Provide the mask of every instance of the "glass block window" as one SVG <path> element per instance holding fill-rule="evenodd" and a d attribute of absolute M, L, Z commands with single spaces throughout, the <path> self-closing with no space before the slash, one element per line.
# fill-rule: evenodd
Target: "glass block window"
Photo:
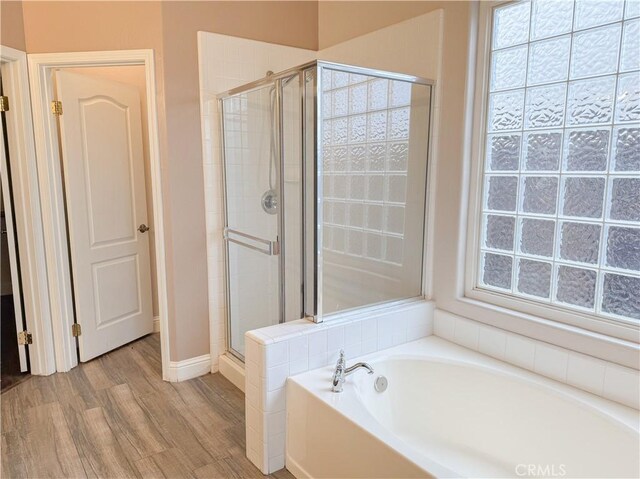
<path fill-rule="evenodd" d="M 489 84 L 485 131 L 482 224 L 478 281 L 479 287 L 612 318 L 636 322 L 640 319 L 640 3 L 636 0 L 535 0 L 510 3 L 494 8 L 490 55 Z"/>

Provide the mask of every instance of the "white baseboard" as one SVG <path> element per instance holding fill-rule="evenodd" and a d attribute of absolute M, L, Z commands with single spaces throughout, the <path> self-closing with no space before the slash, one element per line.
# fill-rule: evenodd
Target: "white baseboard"
<path fill-rule="evenodd" d="M 170 382 L 178 382 L 183 381 L 204 375 L 210 373 L 211 367 L 211 359 L 209 354 L 204 355 L 177 362 L 171 361 L 169 364 L 168 378 Z"/>
<path fill-rule="evenodd" d="M 290 458 L 287 453 L 285 461 L 285 467 L 294 477 L 298 479 L 307 478 L 311 477 L 297 462 Z"/>
<path fill-rule="evenodd" d="M 157 316 L 153 318 L 153 332 L 156 333 L 160 332 L 160 320 L 159 316 Z"/>
<path fill-rule="evenodd" d="M 219 372 L 234 385 L 244 393 L 245 391 L 245 372 L 244 368 L 238 361 L 226 354 L 219 357 Z"/>

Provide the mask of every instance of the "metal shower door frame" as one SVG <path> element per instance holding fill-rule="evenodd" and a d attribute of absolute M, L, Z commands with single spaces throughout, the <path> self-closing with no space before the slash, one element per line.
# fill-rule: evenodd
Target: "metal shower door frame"
<path fill-rule="evenodd" d="M 434 108 L 434 93 L 435 81 L 422 77 L 325 61 L 315 60 L 218 94 L 222 154 L 225 222 L 228 228 L 226 168 L 225 161 L 223 100 L 236 95 L 249 92 L 270 84 L 276 85 L 277 109 L 276 124 L 278 128 L 278 188 L 281 206 L 278 218 L 278 233 L 281 246 L 279 266 L 280 282 L 280 323 L 285 322 L 285 253 L 284 182 L 282 176 L 284 169 L 284 142 L 282 86 L 285 79 L 298 75 L 300 84 L 302 155 L 302 243 L 301 260 L 302 318 L 318 323 L 325 321 L 322 309 L 323 293 L 322 275 L 323 217 L 323 196 L 322 133 L 322 70 L 326 68 L 350 73 L 406 82 L 430 87 L 430 99 L 427 140 L 427 173 L 424 203 L 426 215 L 428 208 L 428 190 L 431 159 L 431 149 Z M 228 243 L 225 248 L 226 282 L 227 350 L 239 358 L 244 359 L 230 347 L 230 302 L 228 248 Z M 356 308 L 358 315 L 421 299 L 423 296 Z M 307 110 L 310 106 L 313 110 L 313 125 L 307 125 Z M 313 81 L 312 95 L 307 93 L 306 86 L 307 76 Z M 308 138 L 313 138 L 312 153 L 310 158 L 306 147 Z M 426 272 L 423 263 L 421 291 L 425 292 Z M 424 221 L 423 242 L 427 237 L 428 221 Z M 339 315 L 355 313 L 348 311 Z M 331 314 L 331 320 L 337 314 Z"/>
<path fill-rule="evenodd" d="M 431 158 L 432 130 L 434 111 L 434 93 L 435 81 L 427 78 L 375 69 L 319 60 L 300 67 L 306 70 L 313 68 L 315 72 L 314 97 L 315 119 L 315 138 L 313 166 L 315 170 L 314 180 L 315 200 L 312 208 L 310 204 L 307 211 L 313 215 L 313 222 L 308 218 L 302 223 L 306 234 L 314 229 L 314 257 L 313 264 L 309 261 L 305 261 L 305 268 L 313 268 L 312 272 L 306 271 L 304 278 L 313 277 L 314 284 L 305 284 L 305 305 L 309 305 L 309 309 L 305 308 L 305 318 L 316 323 L 322 323 L 327 319 L 331 320 L 352 315 L 371 313 L 398 305 L 398 306 L 424 298 L 426 275 L 424 260 L 422 267 L 421 289 L 422 295 L 412 298 L 400 299 L 356 308 L 327 315 L 323 313 L 323 181 L 324 172 L 322 159 L 323 155 L 323 147 L 321 139 L 323 135 L 323 77 L 322 73 L 325 68 L 342 72 L 410 83 L 429 87 L 429 115 L 428 120 L 429 130 L 427 134 L 427 173 L 425 179 L 426 185 L 424 199 L 424 210 L 426 215 L 428 211 L 428 192 Z M 426 240 L 428 221 L 425 220 L 423 230 L 423 245 Z M 311 164 L 309 159 L 303 158 L 303 166 Z"/>
<path fill-rule="evenodd" d="M 232 348 L 231 337 L 231 289 L 229 257 L 230 242 L 272 256 L 278 255 L 279 300 L 278 323 L 284 323 L 285 299 L 285 270 L 284 266 L 285 252 L 284 189 L 284 182 L 282 176 L 284 169 L 282 95 L 281 91 L 282 83 L 282 77 L 277 77 L 250 88 L 242 88 L 218 95 L 218 110 L 222 175 L 223 197 L 224 227 L 223 232 L 225 272 L 225 315 L 226 337 L 226 351 L 238 359 L 244 362 L 244 355 Z M 275 242 L 267 240 L 230 228 L 229 222 L 227 176 L 224 112 L 224 100 L 239 95 L 264 88 L 272 83 L 275 89 L 275 111 L 272 118 L 278 131 L 275 136 L 277 157 L 275 162 L 276 168 L 276 186 L 278 193 L 278 209 L 277 213 L 278 233 Z M 230 237 L 230 234 L 246 238 L 258 243 L 263 243 L 265 248 L 259 248 Z"/>

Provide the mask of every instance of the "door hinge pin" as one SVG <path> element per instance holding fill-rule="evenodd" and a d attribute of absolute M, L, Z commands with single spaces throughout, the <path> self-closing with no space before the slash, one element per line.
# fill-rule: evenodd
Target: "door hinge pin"
<path fill-rule="evenodd" d="M 51 111 L 54 115 L 59 116 L 63 114 L 62 103 L 61 101 L 56 100 L 51 102 Z"/>
<path fill-rule="evenodd" d="M 32 339 L 33 341 L 32 335 L 33 334 L 28 331 L 22 331 L 18 333 L 18 344 L 21 345 L 28 345 L 32 344 Z"/>
<path fill-rule="evenodd" d="M 81 325 L 78 323 L 74 323 L 72 326 L 72 335 L 73 337 L 77 337 L 81 335 Z"/>
<path fill-rule="evenodd" d="M 4 112 L 9 111 L 9 101 L 7 96 L 0 96 L 0 112 Z"/>

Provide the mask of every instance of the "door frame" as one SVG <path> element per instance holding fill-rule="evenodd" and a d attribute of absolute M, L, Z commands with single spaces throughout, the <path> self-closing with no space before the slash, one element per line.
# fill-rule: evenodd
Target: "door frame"
<path fill-rule="evenodd" d="M 152 49 L 135 50 L 51 53 L 47 54 L 28 54 L 37 157 L 41 200 L 44 207 L 42 214 L 47 254 L 47 269 L 52 307 L 52 325 L 56 367 L 58 371 L 68 371 L 78 364 L 75 342 L 71 332 L 74 319 L 74 310 L 65 215 L 65 206 L 56 116 L 51 114 L 50 105 L 55 98 L 53 71 L 60 68 L 122 66 L 145 66 L 149 149 L 153 211 L 153 226 L 155 235 L 159 321 L 161 340 L 162 378 L 169 381 L 169 361 L 170 341 L 168 333 L 168 301 L 166 273 L 165 239 L 157 106 L 157 95 L 154 53 Z"/>
<path fill-rule="evenodd" d="M 41 199 L 39 193 L 38 175 L 26 53 L 0 44 L 0 59 L 5 95 L 9 96 L 10 108 L 7 114 L 7 132 L 9 147 L 9 160 L 12 171 L 12 183 L 15 213 L 16 239 L 20 255 L 20 268 L 22 280 L 23 312 L 27 328 L 32 333 L 33 342 L 29 347 L 29 364 L 31 375 L 47 375 L 56 371 L 51 325 L 51 310 L 47 279 L 44 233 L 41 221 Z"/>

